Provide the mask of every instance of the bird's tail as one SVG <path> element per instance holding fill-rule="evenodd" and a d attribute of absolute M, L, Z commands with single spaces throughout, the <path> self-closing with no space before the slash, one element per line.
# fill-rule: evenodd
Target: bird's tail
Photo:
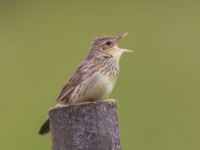
<path fill-rule="evenodd" d="M 43 124 L 40 129 L 39 132 L 40 136 L 41 135 L 47 134 L 50 130 L 49 119 L 47 119 Z"/>

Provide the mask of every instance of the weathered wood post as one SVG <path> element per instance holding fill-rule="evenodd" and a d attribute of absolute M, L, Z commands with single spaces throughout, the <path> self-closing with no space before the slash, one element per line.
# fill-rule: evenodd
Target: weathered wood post
<path fill-rule="evenodd" d="M 106 101 L 92 102 L 83 103 L 79 104 L 75 104 L 62 107 L 54 108 L 49 111 L 50 124 L 50 128 L 52 136 L 53 150 L 121 150 L 119 133 L 118 122 L 118 118 L 117 105 L 115 101 L 107 100 Z"/>

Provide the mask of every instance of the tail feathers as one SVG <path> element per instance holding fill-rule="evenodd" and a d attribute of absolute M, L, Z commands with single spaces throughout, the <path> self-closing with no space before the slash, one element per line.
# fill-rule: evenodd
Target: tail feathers
<path fill-rule="evenodd" d="M 46 134 L 50 131 L 49 120 L 48 118 L 43 124 L 40 129 L 39 132 L 40 135 L 42 135 Z"/>

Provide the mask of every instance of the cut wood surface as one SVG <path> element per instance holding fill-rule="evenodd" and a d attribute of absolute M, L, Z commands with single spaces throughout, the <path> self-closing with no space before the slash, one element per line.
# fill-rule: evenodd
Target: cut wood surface
<path fill-rule="evenodd" d="M 52 136 L 53 150 L 121 150 L 119 133 L 118 120 L 118 114 L 117 105 L 115 101 L 111 100 L 103 100 L 105 101 L 81 103 L 79 104 L 68 105 L 61 107 L 54 108 L 49 111 L 50 127 L 51 132 Z"/>

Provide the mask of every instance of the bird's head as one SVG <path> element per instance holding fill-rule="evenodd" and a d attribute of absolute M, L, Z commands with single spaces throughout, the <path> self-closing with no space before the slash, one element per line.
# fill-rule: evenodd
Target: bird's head
<path fill-rule="evenodd" d="M 109 56 L 112 56 L 118 59 L 119 59 L 123 52 L 132 52 L 132 51 L 127 49 L 119 48 L 117 44 L 119 40 L 123 39 L 128 33 L 126 33 L 116 36 L 103 36 L 97 37 L 94 39 L 90 48 L 90 55 L 95 56 L 93 55 L 97 56 L 103 54 L 101 55 L 107 56 L 105 55 Z"/>

